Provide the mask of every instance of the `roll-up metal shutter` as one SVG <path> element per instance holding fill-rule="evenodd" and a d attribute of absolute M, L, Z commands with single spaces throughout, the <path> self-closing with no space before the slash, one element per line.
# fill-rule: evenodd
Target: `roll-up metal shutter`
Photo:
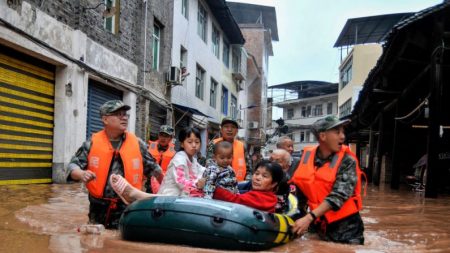
<path fill-rule="evenodd" d="M 99 113 L 99 109 L 101 105 L 107 101 L 112 100 L 122 100 L 123 96 L 123 92 L 98 82 L 94 80 L 90 79 L 88 89 L 88 98 L 87 119 L 87 123 L 86 140 L 94 133 L 99 131 L 103 128 L 103 124 Z"/>
<path fill-rule="evenodd" d="M 0 46 L 0 184 L 13 184 L 46 183 L 51 182 L 52 172 L 54 113 L 54 91 L 55 67 L 49 64 L 6 47 Z"/>
<path fill-rule="evenodd" d="M 155 141 L 158 137 L 160 126 L 165 124 L 167 111 L 165 107 L 156 102 L 152 100 L 150 102 L 149 110 L 150 116 L 149 114 L 150 128 L 150 139 Z"/>

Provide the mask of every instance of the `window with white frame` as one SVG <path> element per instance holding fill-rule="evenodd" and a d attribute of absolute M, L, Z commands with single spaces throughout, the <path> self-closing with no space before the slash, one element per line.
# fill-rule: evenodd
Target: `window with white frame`
<path fill-rule="evenodd" d="M 329 115 L 333 113 L 333 103 L 327 103 L 327 115 Z"/>
<path fill-rule="evenodd" d="M 294 108 L 288 108 L 287 111 L 287 119 L 292 119 L 294 116 Z"/>
<path fill-rule="evenodd" d="M 305 142 L 310 142 L 310 131 L 305 131 Z"/>
<path fill-rule="evenodd" d="M 221 110 L 222 112 L 225 116 L 228 115 L 228 89 L 224 86 L 222 86 L 222 90 L 221 103 Z"/>
<path fill-rule="evenodd" d="M 203 100 L 204 81 L 205 79 L 205 70 L 198 65 L 197 66 L 196 77 L 195 96 Z"/>
<path fill-rule="evenodd" d="M 314 108 L 313 112 L 313 116 L 319 116 L 323 115 L 322 110 L 322 104 L 318 104 L 320 105 L 315 105 Z"/>
<path fill-rule="evenodd" d="M 188 19 L 188 0 L 182 0 L 182 5 L 181 12 L 183 16 L 187 19 Z"/>
<path fill-rule="evenodd" d="M 351 81 L 352 77 L 352 57 L 344 66 L 341 71 L 340 75 L 341 83 L 341 89 L 343 88 Z"/>
<path fill-rule="evenodd" d="M 339 107 L 339 117 L 343 117 L 349 115 L 350 115 L 352 108 L 352 99 L 350 98 Z"/>
<path fill-rule="evenodd" d="M 302 106 L 301 111 L 301 117 L 306 118 L 306 117 L 310 117 L 311 115 L 311 106 Z"/>
<path fill-rule="evenodd" d="M 235 48 L 233 48 L 232 53 L 232 67 L 233 73 L 240 73 L 240 47 L 239 49 Z"/>
<path fill-rule="evenodd" d="M 218 29 L 214 26 L 213 25 L 212 34 L 212 51 L 214 55 L 218 58 L 220 57 L 220 33 Z"/>
<path fill-rule="evenodd" d="M 106 0 L 104 1 L 106 10 L 116 10 L 113 16 L 107 17 L 104 18 L 104 29 L 114 34 L 116 34 L 119 32 L 120 8 L 119 0 Z"/>
<path fill-rule="evenodd" d="M 182 46 L 181 45 L 180 52 L 180 68 L 182 76 L 181 80 L 184 85 L 186 83 L 187 71 L 187 53 L 188 53 L 186 49 Z"/>
<path fill-rule="evenodd" d="M 201 37 L 204 42 L 207 42 L 207 13 L 205 8 L 199 2 L 198 9 L 198 17 L 197 22 L 198 20 L 197 31 L 198 35 Z"/>
<path fill-rule="evenodd" d="M 161 29 L 159 25 L 155 22 L 152 37 L 152 52 L 153 54 L 152 69 L 157 70 L 159 70 L 159 66 L 160 50 L 160 41 Z"/>
<path fill-rule="evenodd" d="M 213 79 L 211 78 L 210 95 L 210 105 L 211 107 L 216 108 L 217 94 L 218 83 Z"/>
<path fill-rule="evenodd" d="M 305 141 L 305 133 L 306 132 L 302 131 L 300 133 L 300 143 L 306 142 Z"/>
<path fill-rule="evenodd" d="M 231 95 L 231 102 L 230 106 L 231 116 L 233 119 L 237 119 L 237 98 L 233 95 Z"/>
<path fill-rule="evenodd" d="M 230 45 L 225 41 L 224 40 L 223 47 L 223 52 L 222 59 L 224 64 L 228 69 L 229 67 L 230 50 Z"/>

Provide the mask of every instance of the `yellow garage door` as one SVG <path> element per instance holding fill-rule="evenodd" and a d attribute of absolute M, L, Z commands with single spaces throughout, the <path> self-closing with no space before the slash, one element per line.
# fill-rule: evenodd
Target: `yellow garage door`
<path fill-rule="evenodd" d="M 52 171 L 54 98 L 54 67 L 48 64 L 7 48 L 0 46 L 0 185 L 7 184 L 51 183 Z"/>

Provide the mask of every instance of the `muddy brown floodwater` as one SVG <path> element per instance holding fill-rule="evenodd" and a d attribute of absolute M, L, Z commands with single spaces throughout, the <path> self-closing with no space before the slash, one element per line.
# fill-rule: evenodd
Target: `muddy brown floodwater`
<path fill-rule="evenodd" d="M 81 189 L 80 184 L 62 185 L 42 184 L 40 185 L 26 185 L 0 186 L 0 252 L 68 252 L 72 253 L 85 252 L 106 252 L 110 253 L 129 252 L 137 253 L 144 252 L 217 252 L 221 251 L 163 244 L 127 242 L 120 239 L 119 231 L 108 230 L 100 235 L 84 235 L 76 231 L 78 227 L 87 222 L 88 203 L 86 194 Z M 272 249 L 267 252 L 331 252 L 335 253 L 344 252 L 370 253 L 383 252 L 450 252 L 450 196 L 441 196 L 437 199 L 424 199 L 423 194 L 405 190 L 401 191 L 381 190 L 376 187 L 370 187 L 364 200 L 365 206 L 362 214 L 366 229 L 365 234 L 366 242 L 364 246 L 350 246 L 320 241 L 316 235 L 308 234 L 285 245 Z"/>

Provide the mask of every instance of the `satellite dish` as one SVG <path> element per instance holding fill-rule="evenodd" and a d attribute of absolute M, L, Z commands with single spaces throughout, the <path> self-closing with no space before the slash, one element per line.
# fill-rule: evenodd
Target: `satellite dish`
<path fill-rule="evenodd" d="M 114 14 L 115 16 L 117 11 L 116 7 L 109 7 L 105 9 L 102 14 L 103 18 L 109 18 L 114 16 Z"/>

